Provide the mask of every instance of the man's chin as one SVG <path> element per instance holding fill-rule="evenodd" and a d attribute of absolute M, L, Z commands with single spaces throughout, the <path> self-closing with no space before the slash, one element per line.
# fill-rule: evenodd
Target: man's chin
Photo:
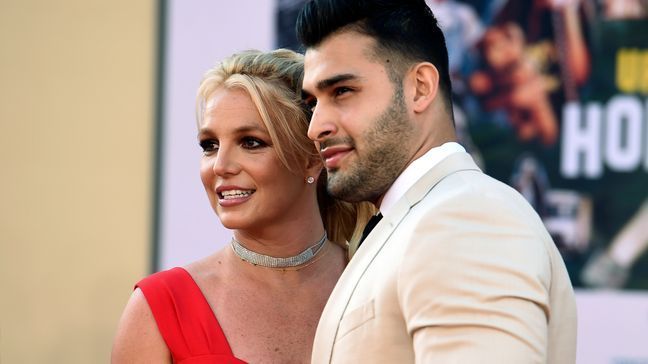
<path fill-rule="evenodd" d="M 344 178 L 340 178 L 342 177 L 339 172 L 334 171 L 328 173 L 327 184 L 327 190 L 332 197 L 341 198 L 340 195 L 345 193 L 345 187 Z"/>
<path fill-rule="evenodd" d="M 337 173 L 329 174 L 327 181 L 327 189 L 330 195 L 336 198 L 344 201 L 353 202 L 361 201 L 359 193 L 362 187 L 358 185 L 357 181 L 347 175 L 343 175 L 339 170 Z"/>

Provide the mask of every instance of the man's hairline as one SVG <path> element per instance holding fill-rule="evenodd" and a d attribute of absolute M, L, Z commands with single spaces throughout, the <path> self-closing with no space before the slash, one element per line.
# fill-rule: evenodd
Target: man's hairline
<path fill-rule="evenodd" d="M 416 62 L 412 60 L 404 60 L 402 55 L 394 51 L 380 45 L 376 36 L 363 32 L 360 23 L 363 21 L 361 20 L 343 26 L 326 35 L 316 43 L 306 48 L 304 54 L 311 50 L 316 50 L 324 43 L 334 37 L 347 33 L 353 33 L 370 38 L 372 43 L 368 49 L 362 51 L 363 55 L 371 62 L 381 65 L 385 70 L 388 78 L 395 88 L 402 87 L 402 82 L 407 72 Z M 390 62 L 380 55 L 381 50 L 391 55 L 396 56 L 390 58 L 400 58 L 395 62 Z M 404 62 L 408 64 L 403 65 Z"/>

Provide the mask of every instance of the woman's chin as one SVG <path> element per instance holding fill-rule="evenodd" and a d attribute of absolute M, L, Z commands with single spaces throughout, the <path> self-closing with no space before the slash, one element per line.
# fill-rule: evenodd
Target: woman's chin
<path fill-rule="evenodd" d="M 220 214 L 219 217 L 221 224 L 226 228 L 231 230 L 238 229 L 244 229 L 249 227 L 252 223 L 248 219 L 244 219 L 240 217 L 228 216 L 228 214 Z"/>

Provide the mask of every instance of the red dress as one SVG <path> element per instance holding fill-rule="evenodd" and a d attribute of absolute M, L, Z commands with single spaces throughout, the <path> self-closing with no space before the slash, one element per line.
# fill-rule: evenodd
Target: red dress
<path fill-rule="evenodd" d="M 190 364 L 207 363 L 231 363 L 240 364 L 245 362 L 234 357 L 226 338 L 212 310 L 203 294 L 189 273 L 182 268 L 177 267 L 150 275 L 137 283 L 136 287 L 141 289 L 151 309 L 159 330 L 171 353 L 174 363 Z"/>

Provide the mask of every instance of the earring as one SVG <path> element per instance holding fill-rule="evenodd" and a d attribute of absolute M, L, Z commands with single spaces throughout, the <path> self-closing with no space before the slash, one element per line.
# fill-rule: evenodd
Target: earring
<path fill-rule="evenodd" d="M 309 176 L 306 178 L 306 182 L 309 184 L 310 184 L 314 183 L 315 179 L 313 176 Z"/>

